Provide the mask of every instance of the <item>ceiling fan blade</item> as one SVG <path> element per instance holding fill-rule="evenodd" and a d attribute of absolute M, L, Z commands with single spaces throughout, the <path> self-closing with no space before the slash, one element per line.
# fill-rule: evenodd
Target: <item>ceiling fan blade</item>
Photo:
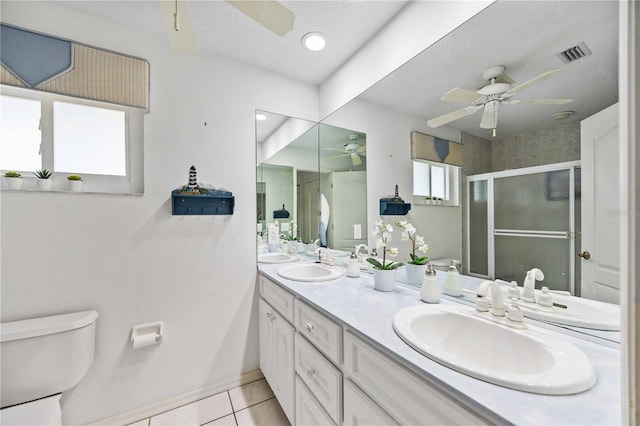
<path fill-rule="evenodd" d="M 295 19 L 295 14 L 287 8 L 274 0 L 224 0 L 229 4 L 255 21 L 274 33 L 279 36 L 283 36 L 292 30 Z"/>
<path fill-rule="evenodd" d="M 497 125 L 498 116 L 498 112 L 500 101 L 491 101 L 486 104 L 480 123 L 480 127 L 486 129 L 496 129 Z"/>
<path fill-rule="evenodd" d="M 456 120 L 468 115 L 475 113 L 479 107 L 466 107 L 461 109 L 445 114 L 427 121 L 427 125 L 432 128 L 436 128 L 440 126 Z"/>
<path fill-rule="evenodd" d="M 359 155 L 356 153 L 352 153 L 351 155 L 352 163 L 354 166 L 358 166 L 358 165 L 362 164 L 362 162 Z"/>
<path fill-rule="evenodd" d="M 546 72 L 528 81 L 509 90 L 502 95 L 503 98 L 508 98 L 513 95 L 534 85 L 542 81 L 552 77 L 563 71 L 563 68 L 559 68 L 551 71 Z"/>
<path fill-rule="evenodd" d="M 326 159 L 327 161 L 349 156 L 350 154 L 346 153 L 348 154 L 346 154 L 339 155 L 332 157 Z"/>
<path fill-rule="evenodd" d="M 171 48 L 174 52 L 191 53 L 197 52 L 199 48 L 188 4 L 186 0 L 169 0 L 171 1 L 161 0 L 159 2 L 161 13 L 167 29 L 167 33 Z M 177 17 L 175 16 L 177 7 Z"/>
<path fill-rule="evenodd" d="M 573 99 L 515 99 L 513 100 L 504 101 L 505 103 L 516 104 L 542 104 L 559 105 L 569 103 L 573 101 Z"/>
<path fill-rule="evenodd" d="M 325 151 L 332 151 L 344 153 L 345 152 L 344 148 L 342 149 L 330 147 L 324 148 Z"/>
<path fill-rule="evenodd" d="M 482 95 L 476 92 L 464 89 L 454 88 L 445 93 L 442 97 L 441 100 L 445 101 L 463 103 L 472 103 L 482 97 Z"/>

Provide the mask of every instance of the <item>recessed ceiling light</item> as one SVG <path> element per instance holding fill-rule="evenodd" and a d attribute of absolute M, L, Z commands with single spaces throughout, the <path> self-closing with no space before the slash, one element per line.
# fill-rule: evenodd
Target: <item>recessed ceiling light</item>
<path fill-rule="evenodd" d="M 261 113 L 256 113 L 255 117 L 257 121 L 263 121 L 267 119 L 266 115 L 265 115 Z"/>
<path fill-rule="evenodd" d="M 303 46 L 312 51 L 319 51 L 325 48 L 326 44 L 326 37 L 324 34 L 317 32 L 311 32 L 306 34 L 302 38 L 302 42 Z"/>

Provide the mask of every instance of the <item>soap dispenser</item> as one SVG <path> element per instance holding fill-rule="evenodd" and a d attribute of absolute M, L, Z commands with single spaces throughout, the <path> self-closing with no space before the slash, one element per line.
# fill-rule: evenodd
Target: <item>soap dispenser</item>
<path fill-rule="evenodd" d="M 451 265 L 449 268 L 444 286 L 444 294 L 451 296 L 462 296 L 462 284 L 460 280 L 459 273 L 455 266 Z"/>
<path fill-rule="evenodd" d="M 349 258 L 347 266 L 347 277 L 351 277 L 355 278 L 360 276 L 360 268 L 357 255 L 356 255 L 355 251 L 352 251 Z"/>
<path fill-rule="evenodd" d="M 436 272 L 431 264 L 428 264 L 423 281 L 420 293 L 422 300 L 428 303 L 439 303 L 441 296 L 441 292 L 436 275 Z"/>

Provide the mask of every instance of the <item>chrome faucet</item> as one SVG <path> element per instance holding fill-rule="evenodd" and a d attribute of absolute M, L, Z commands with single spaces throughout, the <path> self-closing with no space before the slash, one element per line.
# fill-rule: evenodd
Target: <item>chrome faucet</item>
<path fill-rule="evenodd" d="M 330 252 L 330 249 L 326 247 L 321 247 L 318 249 L 319 261 L 322 263 L 327 265 L 332 266 L 334 265 L 334 261 L 333 257 Z M 324 259 L 323 256 L 323 252 L 324 254 Z"/>
<path fill-rule="evenodd" d="M 480 284 L 477 290 L 477 294 L 478 298 L 477 303 L 478 307 L 477 309 L 482 311 L 486 311 L 482 305 L 483 305 L 479 299 L 486 297 L 488 291 L 490 291 L 492 300 L 491 307 L 488 311 L 493 315 L 499 317 L 505 317 L 504 301 L 504 297 L 500 288 L 498 284 L 493 281 L 487 280 Z"/>
<path fill-rule="evenodd" d="M 362 257 L 360 253 L 360 250 L 364 248 L 365 250 L 365 254 L 368 255 L 368 246 L 365 244 L 357 244 L 355 248 L 355 253 L 358 257 L 358 261 L 360 262 L 362 261 Z"/>

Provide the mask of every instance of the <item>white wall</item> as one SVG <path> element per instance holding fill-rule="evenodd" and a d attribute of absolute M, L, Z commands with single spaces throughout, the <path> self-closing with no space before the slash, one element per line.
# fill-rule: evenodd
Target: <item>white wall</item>
<path fill-rule="evenodd" d="M 367 168 L 367 213 L 369 244 L 373 242 L 371 235 L 376 221 L 380 221 L 379 206 L 379 199 L 394 194 L 395 184 L 399 185 L 399 195 L 407 202 L 412 202 L 412 167 L 410 137 L 411 131 L 418 131 L 440 137 L 456 140 L 447 129 L 428 129 L 425 119 L 409 116 L 362 100 L 353 100 L 322 122 L 329 124 L 353 129 L 366 134 L 367 146 L 366 164 Z M 385 222 L 395 222 L 405 218 L 417 228 L 417 234 L 423 236 L 431 248 L 427 254 L 430 259 L 449 258 L 461 259 L 462 252 L 461 227 L 461 207 L 417 206 L 414 205 L 406 217 L 398 216 L 384 216 Z M 401 242 L 401 232 L 395 230 L 391 246 L 396 246 L 401 250 L 397 260 L 403 261 L 407 259 L 410 246 L 408 242 Z M 438 134 L 441 130 L 447 134 Z"/>
<path fill-rule="evenodd" d="M 255 108 L 317 120 L 317 88 L 231 61 L 203 54 L 177 55 L 170 52 L 167 43 L 109 22 L 68 10 L 53 2 L 1 2 L 3 22 L 148 59 L 151 66 L 151 112 L 145 116 L 145 197 L 2 192 L 1 197 L 1 297 L 2 321 L 90 309 L 98 310 L 96 357 L 92 368 L 77 388 L 65 394 L 62 401 L 65 424 L 84 424 L 203 388 L 221 386 L 239 379 L 241 374 L 258 368 L 258 345 L 255 300 L 255 216 L 256 212 L 255 179 L 256 170 L 254 114 Z M 237 199 L 234 216 L 170 216 L 170 191 L 187 182 L 190 165 L 197 166 L 199 181 L 231 189 Z M 135 350 L 127 343 L 132 325 L 157 320 L 166 321 L 166 339 L 161 345 Z"/>
<path fill-rule="evenodd" d="M 325 117 L 344 105 L 446 35 L 491 4 L 496 0 L 438 1 L 411 1 L 398 14 L 329 78 L 320 85 L 320 117 Z"/>

